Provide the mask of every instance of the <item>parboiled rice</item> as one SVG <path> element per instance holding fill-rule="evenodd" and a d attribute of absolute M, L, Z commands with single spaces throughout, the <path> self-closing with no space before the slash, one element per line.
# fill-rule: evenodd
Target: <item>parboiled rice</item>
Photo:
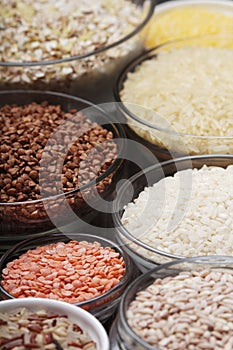
<path fill-rule="evenodd" d="M 132 235 L 148 245 L 166 253 L 182 256 L 219 255 L 233 255 L 233 179 L 233 165 L 229 165 L 226 169 L 219 167 L 210 167 L 204 166 L 200 169 L 189 169 L 177 172 L 173 177 L 169 176 L 164 178 L 150 187 L 146 187 L 139 195 L 137 199 L 126 206 L 122 219 L 122 223 L 125 227 Z M 152 252 L 143 248 L 131 242 L 133 251 L 134 250 L 153 261 L 158 262 L 158 256 Z"/>
<path fill-rule="evenodd" d="M 184 271 L 175 276 L 168 276 L 162 279 L 158 278 L 144 290 L 139 291 L 131 302 L 127 311 L 127 319 L 130 326 L 135 333 L 149 344 L 156 349 L 165 350 L 231 350 L 233 346 L 232 330 L 233 331 L 232 315 L 233 307 L 233 277 L 230 270 L 223 271 L 209 270 L 207 269 L 202 271 Z"/>
<path fill-rule="evenodd" d="M 216 47 L 204 47 L 198 46 L 187 46 L 179 48 L 174 48 L 169 51 L 164 50 L 155 57 L 144 61 L 134 71 L 129 73 L 122 89 L 121 96 L 123 102 L 147 107 L 151 111 L 145 111 L 131 107 L 138 117 L 151 123 L 158 127 L 168 129 L 166 121 L 172 131 L 199 136 L 233 136 L 233 120 L 232 116 L 233 102 L 233 49 Z M 190 153 L 210 153 L 214 150 L 218 153 L 223 153 L 221 147 L 223 143 L 221 139 L 208 142 L 204 140 L 187 137 L 182 140 Z M 160 133 L 131 121 L 130 126 L 141 136 L 149 141 L 163 146 L 170 149 L 177 145 L 171 143 L 171 135 Z M 174 143 L 178 144 L 177 138 Z"/>

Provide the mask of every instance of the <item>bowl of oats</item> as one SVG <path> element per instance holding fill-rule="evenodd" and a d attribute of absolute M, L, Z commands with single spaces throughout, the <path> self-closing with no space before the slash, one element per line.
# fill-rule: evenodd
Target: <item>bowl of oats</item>
<path fill-rule="evenodd" d="M 21 88 L 55 90 L 70 93 L 80 97 L 91 99 L 97 102 L 107 102 L 110 98 L 111 86 L 117 70 L 142 51 L 144 46 L 145 26 L 152 15 L 155 4 L 155 0 L 139 1 L 122 0 L 118 1 L 97 0 L 94 4 L 91 0 L 79 1 L 71 0 L 68 5 L 65 0 L 53 1 L 41 1 L 23 0 L 13 1 L 3 0 L 1 7 L 0 21 L 1 25 L 0 36 L 1 45 L 0 52 L 0 90 Z"/>

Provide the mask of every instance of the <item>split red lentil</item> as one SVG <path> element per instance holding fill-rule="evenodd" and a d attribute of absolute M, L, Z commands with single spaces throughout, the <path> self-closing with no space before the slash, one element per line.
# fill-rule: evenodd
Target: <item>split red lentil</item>
<path fill-rule="evenodd" d="M 60 242 L 38 247 L 23 254 L 11 262 L 9 262 L 2 272 L 2 285 L 7 292 L 13 296 L 18 298 L 29 297 L 39 297 L 65 301 L 71 303 L 77 303 L 89 300 L 102 294 L 108 291 L 118 284 L 125 274 L 125 265 L 123 257 L 113 249 L 109 247 L 103 247 L 97 242 L 75 241 L 73 240 L 67 243 Z"/>

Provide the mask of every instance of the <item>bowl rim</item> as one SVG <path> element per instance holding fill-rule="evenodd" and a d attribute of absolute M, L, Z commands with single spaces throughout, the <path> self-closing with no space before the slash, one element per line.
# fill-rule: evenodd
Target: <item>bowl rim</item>
<path fill-rule="evenodd" d="M 126 188 L 130 185 L 136 180 L 153 170 L 161 168 L 174 164 L 175 165 L 187 161 L 192 161 L 190 162 L 201 160 L 221 159 L 224 160 L 230 159 L 233 165 L 233 155 L 223 154 L 204 154 L 206 155 L 187 156 L 174 159 L 167 160 L 162 162 L 158 164 L 152 165 L 143 170 L 140 171 L 128 179 L 128 182 L 124 183 L 120 188 L 118 192 L 118 198 L 120 202 L 121 197 L 125 192 Z M 119 214 L 125 209 L 118 210 L 117 203 L 114 203 L 114 208 L 112 216 L 117 236 L 122 235 L 132 243 L 134 243 L 138 245 L 146 250 L 156 254 L 163 257 L 179 261 L 185 259 L 190 259 L 190 257 L 168 253 L 153 247 L 145 243 L 133 235 L 133 233 L 127 229 L 122 223 L 121 219 L 123 215 Z M 134 249 L 130 247 L 129 250 L 134 254 L 143 259 L 149 263 L 156 265 L 157 263 L 137 252 L 134 252 Z M 205 164 L 203 161 L 203 165 Z"/>
<path fill-rule="evenodd" d="M 163 117 L 162 115 L 153 110 L 146 106 L 141 106 L 135 103 L 123 102 L 120 95 L 125 81 L 126 81 L 128 73 L 133 73 L 140 64 L 157 56 L 160 50 L 168 47 L 172 47 L 177 44 L 188 42 L 193 42 L 198 41 L 203 39 L 214 38 L 226 38 L 232 39 L 233 33 L 218 33 L 216 34 L 208 34 L 192 36 L 169 41 L 155 46 L 147 50 L 140 54 L 135 58 L 130 61 L 119 73 L 114 83 L 113 90 L 114 97 L 120 111 L 125 115 L 134 121 L 144 126 L 153 130 L 165 133 L 170 135 L 174 135 L 182 137 L 190 137 L 194 139 L 206 140 L 231 140 L 233 136 L 197 135 L 183 132 L 179 132 L 174 130 L 169 130 L 165 128 L 159 127 L 154 124 L 139 117 L 135 114 L 126 106 L 129 105 L 138 106 L 154 113 Z M 168 1 L 168 5 L 165 1 L 168 7 L 170 1 Z M 176 0 L 170 2 L 175 2 Z M 126 124 L 130 127 L 128 123 Z M 188 6 L 188 2 L 186 5 Z"/>
<path fill-rule="evenodd" d="M 32 96 L 32 100 L 34 95 L 44 95 L 44 99 L 51 97 L 66 99 L 73 102 L 78 104 L 81 103 L 87 106 L 79 111 L 84 111 L 85 116 L 85 110 L 89 108 L 93 108 L 96 112 L 100 112 L 102 117 L 106 120 L 106 124 L 110 125 L 113 129 L 117 136 L 120 138 L 121 142 L 118 153 L 116 158 L 103 174 L 92 180 L 87 184 L 69 191 L 54 195 L 55 196 L 51 195 L 47 197 L 34 200 L 19 201 L 11 202 L 0 202 L 0 206 L 4 207 L 8 207 L 20 205 L 32 205 L 40 203 L 45 203 L 49 201 L 61 198 L 68 198 L 76 193 L 81 192 L 98 183 L 107 177 L 121 166 L 123 162 L 123 157 L 122 160 L 120 156 L 124 154 L 124 150 L 126 146 L 126 136 L 125 131 L 121 125 L 119 121 L 118 122 L 114 116 L 113 122 L 109 122 L 108 117 L 108 113 L 97 104 L 82 98 L 67 94 L 54 91 L 44 90 L 26 90 L 21 89 L 17 90 L 6 90 L 0 91 L 0 99 L 6 95 L 12 95 L 16 94 Z M 2 105 L 0 101 L 0 108 Z"/>
<path fill-rule="evenodd" d="M 87 311 L 77 306 L 58 300 L 54 300 L 42 298 L 36 298 L 30 297 L 28 298 L 22 298 L 16 299 L 2 300 L 0 304 L 0 312 L 9 312 L 7 311 L 1 311 L 1 307 L 9 309 L 9 311 L 22 307 L 30 309 L 33 311 L 39 309 L 46 309 L 49 313 L 49 310 L 57 307 L 61 311 L 57 311 L 58 314 L 62 314 L 67 313 L 72 315 L 71 319 L 77 317 L 77 319 L 81 316 L 82 320 L 86 323 L 88 321 L 90 327 L 94 329 L 98 335 L 99 339 L 100 346 L 105 350 L 109 350 L 109 338 L 105 329 L 99 320 Z M 70 318 L 69 314 L 67 318 Z"/>
<path fill-rule="evenodd" d="M 25 61 L 21 62 L 13 61 L 0 61 L 0 67 L 24 67 L 41 66 L 57 64 L 69 62 L 76 60 L 84 59 L 94 55 L 99 54 L 110 49 L 115 47 L 130 39 L 130 38 L 134 36 L 142 30 L 149 21 L 152 16 L 154 12 L 154 10 L 157 0 L 147 0 L 149 4 L 148 8 L 149 7 L 144 19 L 141 21 L 139 25 L 128 34 L 122 37 L 118 40 L 110 44 L 100 48 L 94 51 L 88 52 L 84 54 L 79 55 L 75 55 L 68 57 L 59 59 L 40 61 L 33 62 L 31 61 Z"/>
<path fill-rule="evenodd" d="M 129 255 L 115 242 L 104 237 L 82 232 L 78 232 L 74 233 L 50 233 L 34 238 L 30 238 L 22 241 L 16 244 L 8 250 L 3 254 L 0 260 L 0 291 L 10 299 L 19 299 L 13 296 L 5 290 L 5 289 L 2 285 L 2 271 L 6 266 L 7 263 L 17 259 L 20 255 L 25 254 L 21 252 L 17 257 L 12 258 L 12 255 L 20 249 L 35 242 L 39 242 L 33 247 L 27 248 L 27 251 L 32 249 L 36 249 L 36 247 L 43 246 L 63 241 L 62 238 L 66 238 L 70 241 L 74 239 L 78 241 L 85 241 L 85 237 L 89 239 L 88 241 L 93 241 L 99 242 L 102 246 L 103 242 L 113 249 L 120 254 L 124 261 L 125 265 L 125 272 L 123 278 L 112 288 L 106 292 L 95 297 L 81 302 L 71 303 L 69 304 L 76 306 L 83 307 L 91 305 L 97 303 L 97 309 L 98 307 L 98 302 L 100 302 L 104 299 L 110 297 L 111 295 L 121 291 L 128 283 L 130 280 L 131 275 L 133 266 L 133 262 Z M 40 245 L 39 240 L 42 244 L 47 238 L 50 241 Z M 104 304 L 100 303 L 100 307 Z"/>
<path fill-rule="evenodd" d="M 145 289 L 145 280 L 148 280 L 149 278 L 153 278 L 152 274 L 155 274 L 161 270 L 166 270 L 170 268 L 179 264 L 185 263 L 192 264 L 209 264 L 214 266 L 217 264 L 224 264 L 231 263 L 233 267 L 233 257 L 224 255 L 211 255 L 207 256 L 197 256 L 174 261 L 162 264 L 141 275 L 134 280 L 131 285 L 127 287 L 122 297 L 121 301 L 119 305 L 119 316 L 117 320 L 116 327 L 118 331 L 119 322 L 123 324 L 124 329 L 136 343 L 138 343 L 143 346 L 147 350 L 161 350 L 150 345 L 146 341 L 141 338 L 133 331 L 128 322 L 126 316 L 126 306 L 127 298 L 130 292 L 136 287 L 141 286 L 140 290 Z M 229 268 L 226 265 L 225 268 Z M 135 296 L 137 292 L 133 294 Z"/>
<path fill-rule="evenodd" d="M 168 0 L 170 1 L 166 1 L 163 3 L 158 4 L 155 9 L 156 14 L 159 14 L 165 11 L 178 8 L 181 7 L 189 7 L 194 5 L 198 7 L 201 6 L 206 6 L 212 5 L 221 7 L 225 7 L 229 6 L 233 8 L 233 4 L 231 0 Z"/>

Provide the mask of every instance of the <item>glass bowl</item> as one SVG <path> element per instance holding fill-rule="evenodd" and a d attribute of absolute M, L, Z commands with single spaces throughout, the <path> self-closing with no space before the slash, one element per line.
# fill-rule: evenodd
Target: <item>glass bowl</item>
<path fill-rule="evenodd" d="M 19 243 L 6 252 L 2 257 L 0 262 L 1 280 L 2 282 L 2 271 L 8 263 L 16 259 L 23 254 L 38 247 L 46 246 L 52 244 L 62 242 L 67 243 L 72 240 L 80 242 L 80 241 L 84 241 L 92 243 L 97 241 L 103 247 L 109 247 L 118 253 L 120 257 L 122 257 L 125 263 L 125 273 L 120 282 L 106 292 L 88 300 L 70 304 L 78 306 L 88 311 L 100 320 L 103 324 L 107 324 L 112 317 L 127 286 L 139 273 L 131 259 L 117 244 L 105 238 L 85 233 L 60 234 L 56 233 L 54 234 L 47 234 L 42 237 L 29 239 Z M 1 282 L 0 287 L 0 294 L 2 299 L 15 299 L 15 297 L 9 294 L 3 287 Z"/>
<path fill-rule="evenodd" d="M 202 192 L 202 186 L 198 187 L 192 178 L 192 173 L 188 172 L 182 172 L 182 170 L 201 168 L 205 165 L 209 167 L 215 166 L 221 168 L 225 168 L 229 165 L 233 164 L 233 155 L 204 155 L 202 156 L 184 157 L 168 161 L 149 167 L 130 178 L 119 190 L 117 201 L 117 207 L 113 215 L 116 231 L 116 238 L 118 243 L 132 258 L 141 271 L 145 272 L 152 269 L 158 265 L 164 263 L 174 260 L 205 254 L 199 252 L 205 249 L 201 245 L 206 233 L 206 222 L 211 214 L 199 212 L 197 206 L 195 210 L 200 224 L 200 231 L 203 226 L 203 239 L 199 238 L 198 249 L 196 242 L 191 240 L 187 231 L 187 219 L 190 223 L 189 234 L 196 232 L 192 226 L 190 208 L 193 210 L 194 200 L 192 193 L 193 189 L 192 182 L 201 194 L 206 193 L 206 198 L 202 201 L 208 201 L 209 195 L 208 188 L 204 182 Z M 133 206 L 125 221 L 134 216 L 134 229 L 129 229 L 122 219 L 125 211 L 125 206 L 139 198 L 142 198 L 142 191 L 144 194 L 145 204 L 141 205 L 140 213 Z M 153 226 L 156 226 L 159 219 L 165 220 L 165 212 L 169 219 L 164 226 L 164 235 L 158 238 L 155 233 L 153 240 L 149 239 Z M 172 177 L 178 174 L 180 175 L 176 184 L 179 188 L 173 195 L 169 191 L 169 182 L 165 183 L 160 181 L 168 177 Z M 174 233 L 181 230 L 180 226 L 186 215 L 186 211 L 188 211 L 185 228 L 183 225 L 183 241 L 189 244 L 189 253 L 187 247 L 181 254 L 179 246 L 183 244 L 179 235 Z M 157 197 L 153 196 L 152 192 L 145 194 L 144 189 L 150 187 L 159 182 L 163 184 L 157 190 Z M 217 235 L 209 241 L 209 245 L 220 250 L 216 255 L 231 255 L 227 252 L 223 251 L 226 247 L 216 248 L 215 239 L 217 240 Z M 176 253 L 169 251 L 169 245 L 162 245 L 163 240 L 172 244 L 176 247 Z M 216 229 L 220 237 L 223 224 L 219 225 Z M 166 198 L 170 198 L 171 207 L 167 211 L 167 203 Z M 228 229 L 230 225 L 227 216 L 224 220 Z M 210 226 L 216 224 L 216 221 L 211 221 Z M 218 216 L 213 216 L 213 220 L 217 220 Z M 152 213 L 152 215 L 146 216 L 147 212 Z M 174 232 L 170 239 L 170 232 Z M 208 175 L 206 175 L 207 180 L 208 182 Z M 190 203 L 192 199 L 192 207 Z M 205 255 L 216 254 L 211 253 Z"/>
<path fill-rule="evenodd" d="M 42 199 L 28 200 L 24 200 L 16 202 L 0 202 L 0 233 L 1 249 L 5 250 L 18 241 L 26 238 L 30 235 L 42 234 L 51 230 L 75 223 L 76 228 L 84 223 L 89 223 L 99 215 L 101 220 L 105 220 L 107 213 L 101 206 L 102 200 L 110 206 L 115 194 L 115 187 L 116 183 L 124 174 L 125 170 L 123 161 L 120 157 L 125 145 L 125 138 L 124 131 L 121 126 L 110 121 L 112 118 L 104 112 L 100 108 L 85 100 L 56 92 L 26 91 L 10 91 L 0 92 L 0 106 L 4 106 L 10 104 L 24 105 L 33 102 L 42 103 L 44 100 L 53 105 L 60 105 L 65 112 L 75 109 L 82 112 L 90 121 L 98 124 L 113 134 L 113 140 L 117 145 L 117 154 L 102 173 L 93 170 L 93 172 L 101 175 L 94 175 L 87 180 L 89 181 L 81 180 L 76 189 L 65 192 L 59 188 L 53 193 L 46 194 L 46 189 L 43 184 L 43 175 L 40 171 L 40 190 Z M 52 170 L 46 176 L 46 170 L 50 170 L 50 164 L 43 156 L 39 164 L 44 166 L 45 174 L 44 178 L 48 183 L 53 182 Z M 56 129 L 56 133 L 53 134 L 52 143 L 61 142 L 63 146 L 66 142 L 62 140 L 58 142 L 59 136 L 57 132 L 62 129 Z M 60 126 L 65 129 L 62 137 L 68 137 L 71 130 L 65 125 Z M 84 134 L 85 130 L 77 130 L 77 137 Z M 57 156 L 58 161 L 62 157 L 62 152 L 58 151 Z M 3 153 L 1 153 L 1 163 L 4 165 Z M 99 151 L 97 145 L 93 149 Z M 91 164 L 94 161 L 94 155 L 92 161 L 90 157 Z M 83 142 L 88 145 L 88 140 Z"/>
<path fill-rule="evenodd" d="M 16 310 L 25 308 L 34 313 L 42 310 L 49 314 L 66 315 L 68 318 L 70 320 L 81 327 L 83 331 L 85 331 L 89 334 L 90 338 L 94 340 L 96 344 L 98 350 L 109 350 L 109 339 L 107 334 L 104 328 L 99 321 L 88 312 L 78 307 L 68 304 L 64 302 L 53 300 L 48 300 L 40 298 L 25 298 L 21 299 L 16 299 L 1 301 L 0 306 L 0 313 L 12 313 Z"/>
<path fill-rule="evenodd" d="M 135 300 L 136 294 L 144 290 L 156 280 L 162 280 L 164 283 L 164 296 L 169 293 L 168 286 L 166 290 L 166 284 L 170 277 L 174 277 L 181 273 L 185 274 L 193 271 L 204 274 L 208 271 L 217 273 L 220 272 L 229 274 L 232 282 L 233 264 L 233 260 L 231 257 L 217 256 L 211 256 L 207 257 L 197 257 L 178 261 L 162 265 L 139 277 L 128 287 L 121 301 L 117 319 L 110 333 L 110 340 L 112 344 L 112 349 L 115 350 L 123 349 L 128 350 L 134 349 L 141 350 L 161 350 L 161 347 L 154 345 L 153 346 L 136 334 L 129 324 L 127 317 L 127 313 L 130 303 Z M 203 307 L 203 315 L 205 315 L 207 324 L 199 325 L 200 333 L 191 333 L 195 326 L 191 327 L 193 321 L 195 325 L 195 317 L 200 310 L 201 299 L 198 303 L 199 293 L 197 295 L 197 299 L 190 308 L 190 315 L 193 315 L 193 320 L 187 328 L 184 335 L 182 327 L 187 321 L 188 316 L 183 318 L 183 322 L 179 331 L 175 334 L 171 331 L 172 326 L 182 321 L 171 317 L 165 339 L 171 335 L 179 335 L 179 342 L 183 349 L 187 349 L 184 346 L 184 339 L 190 339 L 189 335 L 197 340 L 194 348 L 198 348 L 198 344 L 203 340 L 203 329 L 208 328 L 208 334 L 214 333 L 211 323 L 214 319 L 213 327 L 215 327 L 216 316 L 213 315 L 218 311 L 218 320 L 225 316 L 221 310 L 221 302 L 215 302 L 216 306 L 214 311 L 210 307 Z M 157 326 L 151 332 L 151 339 L 163 323 L 163 331 L 168 323 L 169 313 L 163 316 L 163 321 L 156 317 L 160 310 L 159 307 L 160 300 L 158 294 L 157 302 L 151 305 L 152 301 L 148 300 L 147 306 L 142 309 L 146 313 L 142 317 L 142 323 L 149 322 L 151 318 L 156 319 L 153 323 Z M 232 286 L 228 288 L 227 293 L 224 285 L 224 293 L 226 298 L 221 293 L 219 289 L 215 289 L 216 280 L 213 284 L 211 292 L 207 293 L 207 288 L 205 298 L 208 299 L 208 305 L 210 305 L 210 299 L 212 299 L 212 294 L 218 298 L 224 300 L 226 299 Z M 173 299 L 174 314 L 179 308 L 179 302 L 182 298 L 182 293 L 180 290 L 177 294 L 177 305 Z M 197 280 L 195 284 L 200 293 L 206 289 L 204 283 L 199 286 Z M 147 312 L 151 307 L 154 311 L 148 316 Z M 170 342 L 169 349 L 175 349 Z M 212 343 L 211 339 L 209 345 L 211 344 L 213 349 L 215 348 Z M 162 349 L 168 349 L 165 344 Z M 189 277 L 184 275 L 187 281 Z M 176 292 L 172 297 L 176 298 Z M 144 301 L 142 295 L 140 301 Z M 187 287 L 186 293 L 190 292 Z"/>
<path fill-rule="evenodd" d="M 0 63 L 0 90 L 6 90 L 10 89 L 53 90 L 68 93 L 97 102 L 106 102 L 113 100 L 112 91 L 112 82 L 115 77 L 117 71 L 122 67 L 131 59 L 144 50 L 144 38 L 146 34 L 146 26 L 153 13 L 155 5 L 155 0 L 151 0 L 147 1 L 147 6 L 143 6 L 145 1 L 138 0 L 132 1 L 137 7 L 142 18 L 135 23 L 135 19 L 133 15 L 128 24 L 128 28 L 124 28 L 124 32 L 117 36 L 115 27 L 112 28 L 111 18 L 103 17 L 101 30 L 106 38 L 104 43 L 95 43 L 98 38 L 92 39 L 93 25 L 96 32 L 95 23 L 89 23 L 85 31 L 76 35 L 88 45 L 82 47 L 80 53 L 75 50 L 75 54 L 70 51 L 57 56 L 56 50 L 60 50 L 59 45 L 64 49 L 70 46 L 67 44 L 59 44 L 54 48 L 53 43 L 62 39 L 61 31 L 65 31 L 65 25 L 75 40 L 75 37 L 70 28 L 73 24 L 69 22 L 67 14 L 62 27 L 58 34 L 52 34 L 53 37 L 47 45 L 51 45 L 50 57 L 43 60 L 37 58 L 36 53 L 39 47 L 32 49 L 35 57 L 32 61 L 27 58 L 30 51 L 25 54 L 26 59 L 17 61 L 9 61 L 6 54 L 2 50 L 2 59 Z M 88 12 L 84 16 L 90 16 L 94 8 Z M 97 31 L 94 36 L 98 36 L 103 37 Z M 55 33 L 57 29 L 53 28 L 54 22 L 51 28 Z M 79 31 L 80 28 L 73 28 L 73 31 Z M 12 47 L 19 44 L 12 42 Z M 107 33 L 112 38 L 108 39 Z M 10 50 L 8 43 L 7 50 Z M 107 23 L 103 22 L 106 18 Z M 2 41 L 4 44 L 4 35 Z M 64 12 L 69 8 L 67 7 Z"/>
<path fill-rule="evenodd" d="M 227 52 L 231 55 L 232 49 L 232 33 L 208 35 L 187 38 L 165 43 L 149 50 L 134 60 L 121 71 L 114 89 L 115 99 L 118 103 L 118 108 L 121 113 L 129 137 L 144 145 L 157 156 L 158 160 L 167 160 L 178 156 L 209 154 L 233 154 L 233 140 L 230 125 L 225 131 L 221 125 L 225 125 L 231 118 L 232 111 L 229 107 L 231 93 L 230 78 L 230 73 L 226 72 L 224 78 L 218 74 L 222 70 L 220 62 L 222 56 Z M 207 63 L 207 59 L 201 63 L 204 54 L 203 50 L 209 50 L 205 55 L 218 62 L 218 68 L 213 70 L 213 65 Z M 211 82 L 214 78 L 221 83 L 221 89 L 210 90 Z M 137 91 L 132 94 L 133 87 L 129 89 L 131 83 L 145 92 L 145 97 Z M 145 72 L 139 71 L 142 76 L 140 84 L 136 81 L 140 75 L 135 76 L 132 74 L 137 73 L 143 63 Z M 159 70 L 155 70 L 157 65 L 151 66 L 152 59 L 158 59 Z M 148 96 L 149 84 L 153 85 L 154 95 Z M 170 53 L 176 55 L 171 64 Z M 215 95 L 217 90 L 219 90 L 219 99 Z M 186 60 L 181 59 L 185 51 Z M 226 62 L 232 63 L 232 59 L 228 60 L 226 55 Z M 146 77 L 153 68 L 150 77 Z M 216 119 L 212 120 L 216 111 Z M 164 72 L 169 72 L 166 78 Z M 127 90 L 124 90 L 127 83 Z M 211 70 L 207 72 L 207 67 Z M 201 84 L 198 89 L 197 84 Z M 191 63 L 186 65 L 187 61 Z M 190 68 L 193 67 L 193 73 Z M 164 57 L 167 59 L 166 64 Z"/>
<path fill-rule="evenodd" d="M 231 0 L 171 0 L 169 1 L 161 2 L 156 6 L 154 14 L 150 22 L 145 44 L 147 48 L 152 48 L 158 45 L 175 40 L 198 35 L 224 33 L 228 33 L 233 31 L 232 21 L 233 11 L 233 5 Z"/>

